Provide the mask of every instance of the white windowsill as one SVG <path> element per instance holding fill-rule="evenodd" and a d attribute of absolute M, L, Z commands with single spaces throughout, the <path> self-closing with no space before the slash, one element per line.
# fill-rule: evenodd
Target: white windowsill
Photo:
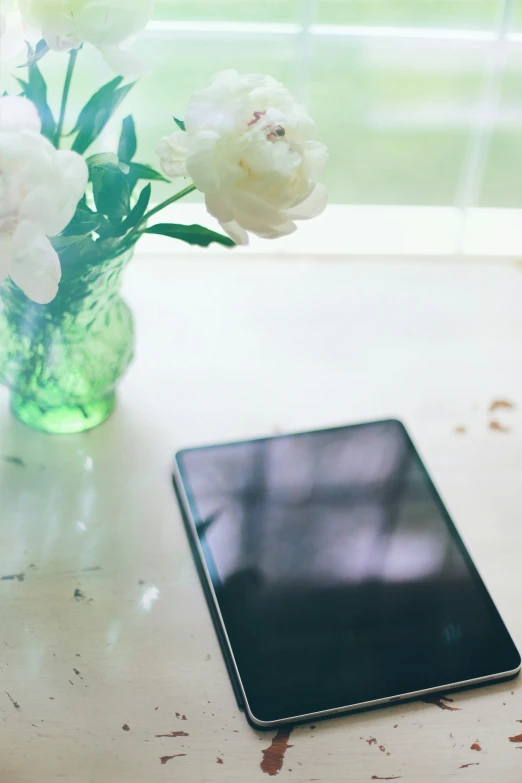
<path fill-rule="evenodd" d="M 252 237 L 251 245 L 234 252 L 249 255 L 321 255 L 347 257 L 371 256 L 380 258 L 398 256 L 416 256 L 420 259 L 433 260 L 457 255 L 467 259 L 515 261 L 522 256 L 522 211 L 498 209 L 471 209 L 464 218 L 460 211 L 450 207 L 407 207 L 330 205 L 322 216 L 310 221 L 299 221 L 297 232 L 290 236 L 270 241 Z M 157 222 L 198 223 L 219 231 L 219 225 L 206 211 L 202 204 L 175 204 L 157 217 Z M 165 237 L 149 235 L 142 240 L 140 251 L 147 254 L 193 253 L 209 252 Z M 212 252 L 227 253 L 228 249 L 212 244 Z"/>

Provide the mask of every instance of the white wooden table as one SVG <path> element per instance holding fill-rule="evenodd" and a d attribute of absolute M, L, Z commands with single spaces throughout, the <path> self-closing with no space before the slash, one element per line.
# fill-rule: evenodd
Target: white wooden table
<path fill-rule="evenodd" d="M 193 444 L 332 425 L 391 415 L 400 416 L 409 427 L 518 645 L 522 642 L 522 272 L 517 266 L 447 262 L 436 264 L 287 260 L 209 256 L 138 258 L 127 272 L 125 293 L 135 312 L 139 339 L 136 362 L 121 387 L 119 410 L 107 424 L 85 435 L 59 438 L 35 433 L 9 418 L 6 392 L 0 392 L 0 634 L 0 783 L 152 783 L 157 781 L 246 783 L 270 777 L 259 765 L 276 732 L 254 732 L 238 711 L 191 557 L 170 483 L 170 459 L 177 448 Z M 481 783 L 521 783 L 522 745 L 509 740 L 522 732 L 522 681 L 455 694 L 451 710 L 420 702 L 294 728 L 278 777 L 296 783 L 363 783 L 377 778 L 416 783 L 469 780 Z M 487 413 L 495 399 L 510 401 L 519 407 Z M 508 432 L 490 428 L 492 420 Z"/>

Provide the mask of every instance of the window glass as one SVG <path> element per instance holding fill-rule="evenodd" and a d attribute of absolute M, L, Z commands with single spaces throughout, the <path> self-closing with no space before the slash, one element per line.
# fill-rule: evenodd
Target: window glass
<path fill-rule="evenodd" d="M 324 178 L 333 203 L 511 207 L 521 206 L 522 122 L 518 105 L 522 78 L 522 0 L 371 0 L 157 0 L 152 25 L 134 43 L 138 53 L 150 63 L 151 73 L 138 83 L 103 138 L 103 145 L 116 145 L 121 118 L 132 111 L 138 128 L 139 156 L 144 163 L 157 164 L 155 149 L 158 139 L 174 129 L 172 115 L 182 117 L 189 96 L 219 70 L 233 67 L 242 72 L 265 72 L 282 81 L 308 108 L 318 127 L 318 137 L 330 147 L 331 161 Z M 71 128 L 79 110 L 93 91 L 113 76 L 93 47 L 83 47 L 76 70 L 67 121 Z M 41 62 L 53 107 L 58 107 L 67 61 L 65 55 L 50 54 Z M 4 63 L 0 72 L 0 89 L 17 93 L 20 88 Z M 507 19 L 505 39 L 497 37 L 501 18 Z M 158 198 L 166 188 L 159 184 L 154 195 Z"/>
<path fill-rule="evenodd" d="M 499 0 L 317 0 L 317 21 L 323 23 L 353 25 L 390 25 L 452 28 L 489 29 L 495 24 L 500 8 Z"/>

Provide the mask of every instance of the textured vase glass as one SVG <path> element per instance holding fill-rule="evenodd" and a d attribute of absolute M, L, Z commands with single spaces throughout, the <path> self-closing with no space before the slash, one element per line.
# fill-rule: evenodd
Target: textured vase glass
<path fill-rule="evenodd" d="M 122 271 L 132 256 L 132 250 L 116 258 L 89 263 L 85 261 L 62 262 L 62 278 L 57 297 L 48 305 L 38 305 L 31 301 L 9 280 L 0 286 L 0 383 L 11 389 L 11 409 L 15 417 L 33 428 L 56 434 L 70 434 L 88 430 L 104 422 L 115 408 L 115 386 L 133 358 L 134 342 L 133 320 L 130 310 L 119 294 Z"/>

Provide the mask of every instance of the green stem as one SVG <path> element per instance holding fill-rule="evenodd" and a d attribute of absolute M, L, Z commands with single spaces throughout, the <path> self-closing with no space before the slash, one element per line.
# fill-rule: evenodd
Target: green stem
<path fill-rule="evenodd" d="M 156 206 L 147 213 L 144 216 L 136 226 L 132 233 L 139 231 L 140 227 L 148 222 L 150 218 L 171 204 L 181 199 L 196 190 L 196 186 L 190 185 L 184 189 Z"/>
<path fill-rule="evenodd" d="M 195 185 L 190 185 L 173 196 L 162 202 L 145 214 L 138 224 L 134 228 L 124 239 L 120 245 L 115 250 L 115 254 L 118 255 L 124 252 L 134 245 L 145 231 L 140 230 L 147 222 L 150 218 L 171 204 L 181 199 L 196 190 Z"/>
<path fill-rule="evenodd" d="M 64 126 L 68 98 L 77 57 L 78 53 L 78 49 L 72 49 L 69 55 L 69 61 L 64 86 L 59 119 L 56 132 L 55 143 L 56 148 L 59 148 Z"/>

